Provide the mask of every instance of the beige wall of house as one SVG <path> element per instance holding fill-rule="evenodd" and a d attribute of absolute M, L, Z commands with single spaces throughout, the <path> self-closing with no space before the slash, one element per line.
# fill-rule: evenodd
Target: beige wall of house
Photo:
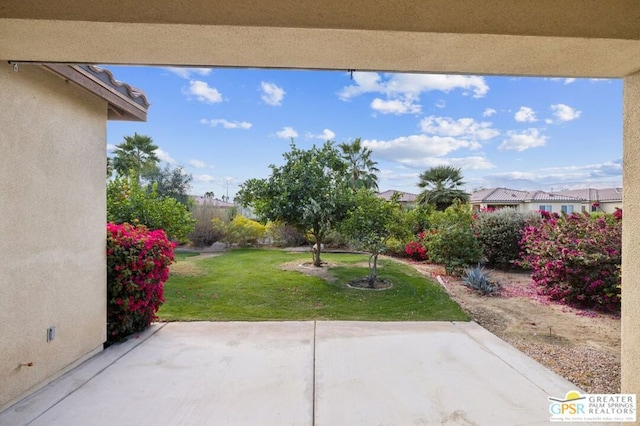
<path fill-rule="evenodd" d="M 596 211 L 598 212 L 613 213 L 618 209 L 623 209 L 623 203 L 621 202 L 600 202 L 598 207 Z M 589 210 L 590 206 L 586 206 L 588 212 Z"/>
<path fill-rule="evenodd" d="M 0 61 L 0 147 L 0 286 L 0 410 L 18 397 L 51 380 L 74 363 L 101 349 L 105 338 L 106 306 L 105 204 L 106 136 L 107 103 L 48 71 L 34 65 L 20 65 L 17 72 L 5 61 Z M 47 343 L 47 327 L 56 326 L 55 340 Z"/>
<path fill-rule="evenodd" d="M 625 78 L 624 85 L 623 136 L 624 134 L 623 177 L 624 188 L 623 195 L 624 210 L 623 215 L 622 288 L 622 391 L 630 393 L 634 393 L 640 396 L 640 219 L 640 72 Z"/>
<path fill-rule="evenodd" d="M 567 213 L 572 213 L 570 212 L 581 213 L 582 203 L 560 202 L 536 201 L 534 202 L 528 202 L 524 203 L 519 206 L 519 211 L 526 212 L 535 212 L 541 210 L 541 206 L 545 206 L 545 210 L 550 207 L 552 213 L 556 213 L 561 214 L 563 206 L 567 206 Z M 573 211 L 570 211 L 572 207 Z"/>

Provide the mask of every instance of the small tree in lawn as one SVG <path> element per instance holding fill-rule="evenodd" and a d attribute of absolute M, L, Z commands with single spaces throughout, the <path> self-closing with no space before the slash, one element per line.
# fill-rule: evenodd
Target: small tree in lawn
<path fill-rule="evenodd" d="M 346 180 L 346 165 L 330 141 L 319 148 L 315 146 L 308 150 L 298 149 L 292 141 L 291 150 L 283 155 L 286 161 L 284 165 L 279 167 L 271 165 L 271 175 L 266 179 L 251 179 L 243 183 L 238 195 L 243 206 L 252 206 L 255 213 L 264 219 L 286 223 L 303 232 L 309 231 L 315 241 L 313 253 L 313 265 L 321 267 L 321 250 L 323 238 L 327 231 L 342 219 L 346 211 L 350 193 Z"/>
<path fill-rule="evenodd" d="M 379 254 L 385 252 L 387 248 L 386 243 L 392 237 L 400 239 L 408 237 L 410 228 L 405 224 L 403 211 L 396 195 L 390 202 L 378 197 L 370 191 L 365 189 L 359 189 L 355 195 L 353 206 L 349 210 L 345 218 L 340 225 L 341 232 L 350 239 L 354 246 L 370 253 L 368 283 L 369 287 L 373 288 L 377 279 L 377 263 Z"/>

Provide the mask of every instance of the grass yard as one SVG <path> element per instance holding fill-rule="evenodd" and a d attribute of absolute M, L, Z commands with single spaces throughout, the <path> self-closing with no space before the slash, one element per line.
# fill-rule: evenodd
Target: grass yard
<path fill-rule="evenodd" d="M 380 260 L 379 276 L 393 283 L 393 288 L 382 291 L 361 290 L 348 288 L 347 281 L 367 276 L 367 256 L 360 254 L 323 254 L 323 261 L 335 265 L 328 270 L 329 280 L 295 271 L 282 269 L 282 264 L 296 265 L 311 261 L 309 253 L 292 253 L 279 250 L 257 249 L 237 249 L 211 258 L 191 258 L 181 255 L 173 266 L 171 276 L 165 285 L 165 302 L 157 314 L 163 321 L 217 320 L 221 321 L 292 320 L 375 320 L 380 321 L 469 320 L 468 316 L 446 293 L 438 284 L 427 279 L 411 268 L 391 260 Z"/>
<path fill-rule="evenodd" d="M 197 252 L 194 252 L 179 251 L 175 252 L 175 261 L 177 262 L 185 260 L 186 258 L 198 256 L 201 253 Z"/>

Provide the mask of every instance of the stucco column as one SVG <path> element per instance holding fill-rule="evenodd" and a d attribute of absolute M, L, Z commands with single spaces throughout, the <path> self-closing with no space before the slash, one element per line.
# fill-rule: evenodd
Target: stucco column
<path fill-rule="evenodd" d="M 640 72 L 624 78 L 623 143 L 623 238 L 622 261 L 622 321 L 621 325 L 622 335 L 622 393 L 634 393 L 640 397 Z"/>

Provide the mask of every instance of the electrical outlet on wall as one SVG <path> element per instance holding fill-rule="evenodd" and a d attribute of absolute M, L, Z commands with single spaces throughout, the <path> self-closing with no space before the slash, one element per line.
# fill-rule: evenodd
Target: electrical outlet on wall
<path fill-rule="evenodd" d="M 54 326 L 52 326 L 47 329 L 47 342 L 50 342 L 54 340 L 56 335 L 56 327 Z"/>

